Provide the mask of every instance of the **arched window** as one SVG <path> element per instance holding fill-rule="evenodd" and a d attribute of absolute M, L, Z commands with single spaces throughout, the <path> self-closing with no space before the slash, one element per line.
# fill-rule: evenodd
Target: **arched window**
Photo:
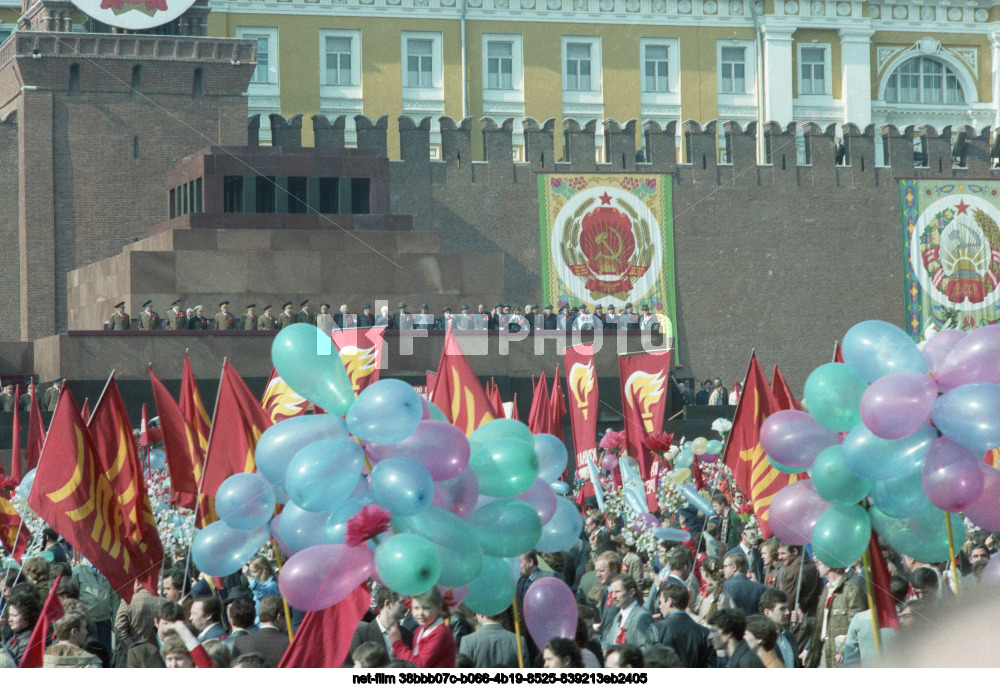
<path fill-rule="evenodd" d="M 958 77 L 952 69 L 939 60 L 927 57 L 914 57 L 903 63 L 889 76 L 885 92 L 885 102 L 890 103 L 913 104 L 964 104 L 966 100 Z"/>

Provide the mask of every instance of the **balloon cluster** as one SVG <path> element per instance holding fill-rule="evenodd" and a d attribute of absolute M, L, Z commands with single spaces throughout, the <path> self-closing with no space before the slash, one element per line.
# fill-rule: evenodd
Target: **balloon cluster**
<path fill-rule="evenodd" d="M 851 328 L 843 338 L 843 363 L 830 363 L 815 369 L 806 381 L 804 400 L 808 412 L 789 410 L 773 414 L 761 425 L 760 442 L 775 469 L 790 473 L 808 472 L 810 479 L 793 482 L 778 492 L 770 506 L 770 527 L 780 539 L 791 544 L 811 544 L 818 559 L 831 566 L 849 566 L 863 554 L 873 528 L 890 547 L 921 561 L 943 561 L 950 556 L 945 512 L 961 513 L 986 531 L 1000 529 L 1000 472 L 983 462 L 984 454 L 1000 445 L 1000 325 L 986 326 L 968 333 L 956 330 L 942 330 L 918 347 L 899 327 L 880 321 L 864 321 Z M 961 519 L 952 519 L 952 539 L 960 543 L 965 539 Z"/>
<path fill-rule="evenodd" d="M 341 359 L 328 337 L 311 325 L 296 324 L 279 332 L 271 349 L 275 369 L 294 390 L 327 412 L 282 420 L 264 432 L 254 450 L 258 473 L 233 475 L 222 484 L 214 500 L 220 519 L 197 534 L 191 554 L 199 569 L 217 577 L 234 572 L 271 537 L 290 555 L 279 575 L 280 592 L 296 609 L 321 610 L 334 604 L 371 576 L 403 595 L 418 595 L 436 585 L 452 590 L 452 598 L 479 613 L 493 616 L 508 607 L 514 594 L 517 556 L 533 548 L 545 552 L 563 551 L 577 540 L 582 526 L 573 503 L 556 495 L 565 485 L 558 481 L 567 464 L 567 449 L 556 436 L 532 434 L 525 424 L 504 418 L 484 424 L 469 437 L 446 421 L 439 409 L 426 403 L 409 384 L 391 378 L 374 383 L 355 397 Z M 273 516 L 278 503 L 284 505 L 279 515 Z"/>
<path fill-rule="evenodd" d="M 705 463 L 714 463 L 722 449 L 723 445 L 719 440 L 708 440 L 703 437 L 698 437 L 693 440 L 684 442 L 675 460 L 676 466 L 682 468 L 690 468 L 695 461 L 696 456 L 699 460 Z"/>

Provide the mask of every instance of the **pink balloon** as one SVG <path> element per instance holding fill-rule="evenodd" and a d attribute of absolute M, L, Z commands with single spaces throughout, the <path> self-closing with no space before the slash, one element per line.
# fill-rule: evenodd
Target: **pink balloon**
<path fill-rule="evenodd" d="M 291 606 L 306 611 L 317 611 L 325 609 L 340 601 L 375 572 L 374 552 L 366 546 L 350 547 L 341 544 L 333 545 L 320 545 L 307 548 L 289 558 L 280 572 L 278 581 L 281 594 Z"/>
<path fill-rule="evenodd" d="M 447 601 L 451 607 L 459 605 L 465 598 L 469 592 L 470 584 L 463 587 L 453 588 L 445 587 L 441 587 L 442 594 L 445 595 L 450 592 L 451 594 L 451 599 Z"/>
<path fill-rule="evenodd" d="M 1000 471 L 984 464 L 979 464 L 983 477 L 983 486 L 979 496 L 975 501 L 964 509 L 964 515 L 971 520 L 974 524 L 982 529 L 993 531 L 1000 530 Z"/>
<path fill-rule="evenodd" d="M 1000 325 L 990 325 L 972 331 L 955 343 L 945 355 L 934 372 L 934 377 L 943 392 L 959 386 L 976 382 L 988 382 L 1000 385 L 1000 366 L 996 365 L 1000 357 Z"/>
<path fill-rule="evenodd" d="M 556 495 L 549 484 L 540 478 L 526 491 L 518 495 L 517 499 L 531 505 L 537 512 L 543 526 L 549 522 L 555 513 L 558 504 Z"/>
<path fill-rule="evenodd" d="M 813 528 L 818 520 L 832 505 L 818 495 L 811 480 L 800 480 L 784 487 L 775 496 L 770 505 L 768 524 L 775 535 L 783 542 L 795 545 L 804 545 L 811 542 Z"/>
<path fill-rule="evenodd" d="M 1000 556 L 995 556 L 989 561 L 982 574 L 980 582 L 983 585 L 1000 586 Z"/>
<path fill-rule="evenodd" d="M 962 330 L 952 329 L 946 329 L 938 332 L 919 346 L 921 352 L 928 364 L 931 371 L 934 372 L 947 354 L 954 346 L 966 336 L 966 332 Z"/>
<path fill-rule="evenodd" d="M 716 462 L 718 458 L 718 454 L 711 454 L 705 453 L 697 458 L 703 463 L 707 463 L 711 464 Z"/>
<path fill-rule="evenodd" d="M 420 422 L 415 431 L 400 443 L 365 446 L 372 461 L 378 461 L 393 457 L 402 457 L 414 459 L 423 465 L 430 473 L 434 481 L 444 481 L 455 477 L 468 466 L 470 455 L 469 443 L 463 432 L 457 427 L 446 422 L 434 420 L 425 420 Z"/>
<path fill-rule="evenodd" d="M 930 375 L 915 373 L 896 373 L 886 375 L 871 383 L 862 396 L 860 404 L 860 411 L 862 422 L 876 436 L 884 439 L 895 440 L 910 436 L 929 420 L 932 408 L 938 396 L 938 386 Z"/>
<path fill-rule="evenodd" d="M 535 580 L 528 589 L 524 597 L 523 608 L 525 623 L 531 636 L 537 647 L 543 647 L 554 637 L 575 638 L 578 618 L 577 602 L 572 590 L 561 580 L 554 577 L 544 577 Z"/>
<path fill-rule="evenodd" d="M 660 524 L 659 520 L 653 515 L 649 513 L 643 513 L 638 515 L 638 519 L 642 524 L 643 529 L 657 528 Z"/>
<path fill-rule="evenodd" d="M 478 478 L 472 468 L 467 468 L 453 478 L 435 483 L 435 490 L 432 504 L 448 511 L 463 519 L 475 510 L 479 496 Z"/>
<path fill-rule="evenodd" d="M 944 437 L 940 437 L 932 443 L 927 453 L 922 471 L 922 480 L 924 491 L 931 502 L 940 509 L 954 513 L 962 511 L 978 499 L 983 489 L 984 476 L 980 468 L 981 462 L 975 452 L 959 445 Z"/>
<path fill-rule="evenodd" d="M 617 467 L 618 463 L 618 457 L 614 453 L 608 452 L 602 457 L 601 462 L 601 467 L 609 471 L 613 470 Z"/>
<path fill-rule="evenodd" d="M 760 429 L 760 443 L 766 454 L 779 463 L 787 466 L 805 468 L 810 467 L 819 453 L 824 449 L 840 442 L 840 435 L 822 426 L 810 413 L 794 410 L 784 410 L 773 414 L 765 420 Z"/>

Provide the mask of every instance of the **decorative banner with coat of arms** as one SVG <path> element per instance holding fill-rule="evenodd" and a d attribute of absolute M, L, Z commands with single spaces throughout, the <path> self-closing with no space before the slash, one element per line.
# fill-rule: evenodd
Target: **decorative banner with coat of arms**
<path fill-rule="evenodd" d="M 993 181 L 912 180 L 900 180 L 900 190 L 906 298 L 906 330 L 916 342 L 925 339 L 939 329 L 954 328 L 967 330 L 1000 321 L 1000 183 Z"/>
<path fill-rule="evenodd" d="M 618 309 L 631 302 L 638 313 L 641 304 L 648 304 L 651 313 L 666 316 L 671 322 L 672 336 L 676 337 L 672 216 L 672 178 L 668 175 L 587 174 L 581 175 L 539 174 L 538 182 L 542 267 L 542 295 L 544 302 L 562 305 L 614 306 Z"/>

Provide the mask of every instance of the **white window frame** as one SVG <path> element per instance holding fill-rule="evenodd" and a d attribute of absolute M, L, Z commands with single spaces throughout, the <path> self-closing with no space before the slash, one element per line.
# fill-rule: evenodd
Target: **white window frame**
<path fill-rule="evenodd" d="M 361 87 L 361 30 L 319 29 L 319 42 L 321 87 L 327 87 L 343 91 Z M 326 44 L 328 38 L 346 38 L 351 41 L 350 56 L 351 56 L 350 83 L 346 84 L 331 84 L 329 80 Z"/>
<path fill-rule="evenodd" d="M 563 103 L 603 103 L 603 78 L 601 44 L 601 36 L 562 36 L 561 43 L 561 62 Z M 571 90 L 567 89 L 568 81 L 568 69 L 567 48 L 569 44 L 586 44 L 590 45 L 591 77 L 591 88 L 587 90 Z"/>
<path fill-rule="evenodd" d="M 272 139 L 269 114 L 281 114 L 279 76 L 280 72 L 279 57 L 279 39 L 277 27 L 239 26 L 236 29 L 236 37 L 251 39 L 263 36 L 268 37 L 268 81 L 251 81 L 247 87 L 248 107 L 248 115 L 261 114 L 259 134 L 260 143 L 270 143 Z"/>
<path fill-rule="evenodd" d="M 267 81 L 252 80 L 249 86 L 278 86 L 280 73 L 279 62 L 278 28 L 274 27 L 243 26 L 236 28 L 236 38 L 255 39 L 265 36 L 268 40 L 268 52 Z"/>
<path fill-rule="evenodd" d="M 675 38 L 641 38 L 639 55 L 640 73 L 641 80 L 640 89 L 644 95 L 667 95 L 679 93 L 680 66 L 679 55 L 679 40 Z M 666 91 L 653 90 L 647 89 L 646 62 L 646 47 L 667 47 L 667 54 L 668 74 Z"/>
<path fill-rule="evenodd" d="M 443 70 L 442 47 L 442 34 L 438 32 L 428 32 L 402 31 L 401 36 L 401 72 L 403 96 L 404 100 L 408 99 L 427 100 L 443 100 Z M 431 86 L 427 87 L 416 86 L 412 87 L 408 85 L 408 53 L 407 46 L 410 39 L 431 41 Z"/>
<path fill-rule="evenodd" d="M 751 94 L 756 80 L 756 74 L 752 41 L 734 40 L 725 40 L 717 42 L 717 91 L 720 96 L 739 96 Z M 736 48 L 744 50 L 744 73 L 743 77 L 744 85 L 744 91 L 722 91 L 723 79 L 723 62 L 722 58 L 723 50 L 729 48 Z"/>
<path fill-rule="evenodd" d="M 482 35 L 482 72 L 484 100 L 504 102 L 523 102 L 524 98 L 523 63 L 523 40 L 521 34 L 504 34 L 491 33 Z M 490 42 L 506 42 L 511 44 L 512 57 L 511 89 L 500 88 L 489 88 L 489 62 L 488 47 Z"/>
<path fill-rule="evenodd" d="M 815 43 L 811 42 L 805 43 L 797 43 L 796 53 L 797 61 L 796 78 L 798 97 L 813 98 L 820 97 L 827 98 L 832 97 L 832 46 L 828 43 Z M 802 52 L 805 49 L 822 49 L 824 52 L 824 88 L 822 92 L 818 93 L 806 93 L 803 91 L 802 68 L 803 63 Z"/>
<path fill-rule="evenodd" d="M 338 29 L 319 29 L 320 114 L 327 116 L 331 123 L 337 116 L 345 115 L 345 145 L 357 145 L 354 115 L 363 114 L 363 79 L 361 59 L 362 51 L 362 39 L 360 30 Z M 327 83 L 326 54 L 326 41 L 328 37 L 351 39 L 351 83 L 347 85 L 331 85 Z"/>

